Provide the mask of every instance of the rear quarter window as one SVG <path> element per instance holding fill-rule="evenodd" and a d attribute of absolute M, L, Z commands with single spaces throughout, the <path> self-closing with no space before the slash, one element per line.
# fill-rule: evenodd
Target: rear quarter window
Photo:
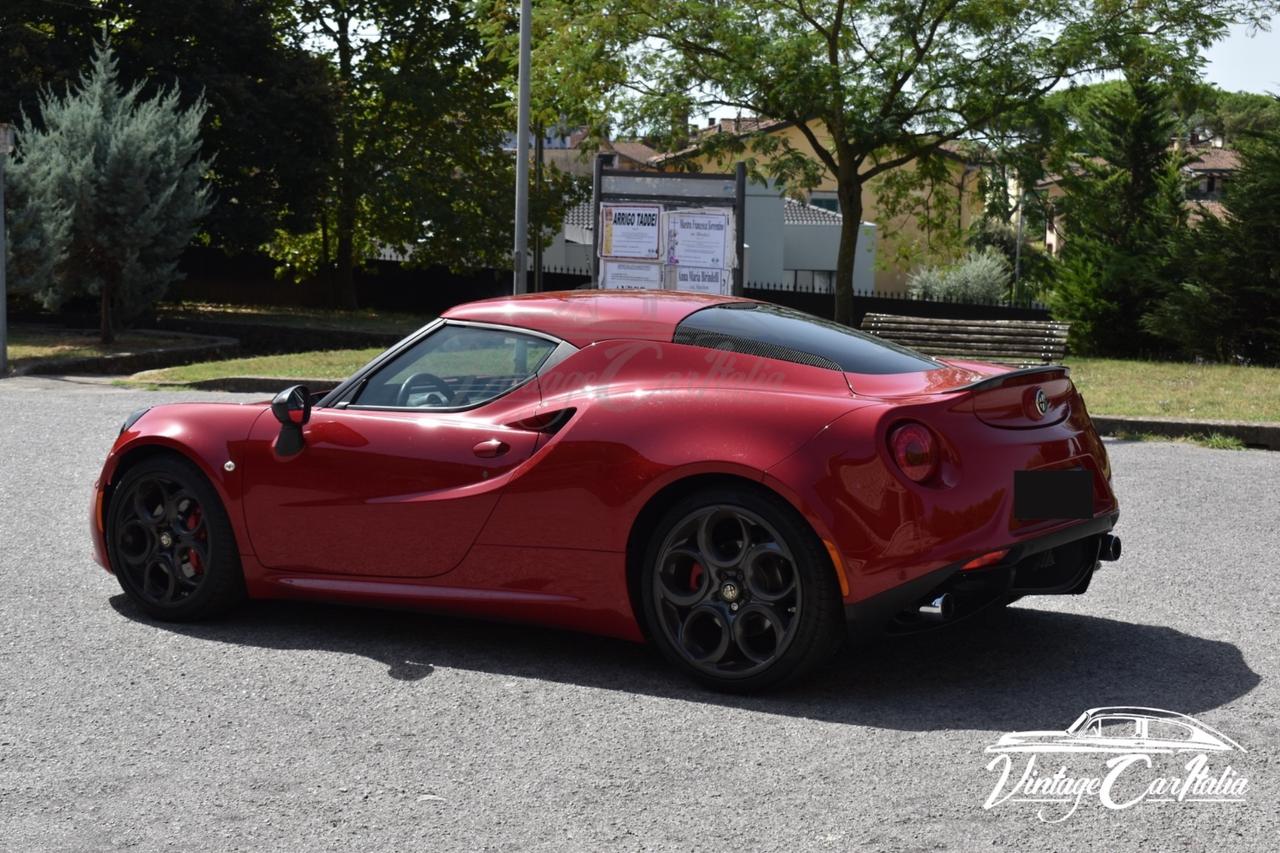
<path fill-rule="evenodd" d="M 772 358 L 858 374 L 887 374 L 917 372 L 938 369 L 938 363 L 907 348 L 827 320 L 780 306 L 747 302 L 722 304 L 702 309 L 688 316 L 677 327 L 673 342 Z"/>

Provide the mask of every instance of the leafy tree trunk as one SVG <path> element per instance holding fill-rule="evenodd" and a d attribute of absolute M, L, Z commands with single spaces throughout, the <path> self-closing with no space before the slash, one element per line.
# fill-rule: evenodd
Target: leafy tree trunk
<path fill-rule="evenodd" d="M 327 211 L 320 218 L 321 242 L 321 255 L 319 268 L 321 280 L 324 286 L 324 292 L 327 302 L 331 304 L 337 304 L 339 300 L 331 258 L 329 228 Z"/>
<path fill-rule="evenodd" d="M 338 21 L 338 36 L 339 80 L 343 100 L 340 116 L 340 157 L 338 181 L 337 240 L 336 253 L 338 305 L 343 308 L 354 309 L 358 307 L 354 278 L 354 236 L 357 201 L 357 191 L 354 172 L 355 147 L 353 73 L 353 60 L 349 18 L 343 17 Z"/>
<path fill-rule="evenodd" d="M 857 242 L 860 230 L 863 210 L 862 201 L 862 183 L 856 174 L 846 174 L 846 169 L 842 168 L 837 191 L 842 219 L 840 239 L 837 258 L 835 297 L 835 321 L 848 325 L 853 322 L 853 280 L 857 251 Z"/>
<path fill-rule="evenodd" d="M 114 285 L 104 282 L 100 290 L 100 340 L 102 344 L 107 345 L 114 343 L 115 337 L 113 310 L 113 301 L 116 289 Z"/>

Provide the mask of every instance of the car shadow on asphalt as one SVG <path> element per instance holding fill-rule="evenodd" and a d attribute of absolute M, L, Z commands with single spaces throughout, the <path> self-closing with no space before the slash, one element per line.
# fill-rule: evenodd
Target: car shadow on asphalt
<path fill-rule="evenodd" d="M 1252 690 L 1261 681 L 1234 644 L 1197 637 L 1170 628 L 1015 606 L 1002 613 L 924 634 L 847 647 L 831 665 L 806 683 L 765 695 L 737 696 L 714 693 L 691 683 L 647 646 L 553 630 L 413 612 L 294 602 L 252 601 L 222 621 L 188 624 L 156 622 L 119 593 L 109 601 L 122 616 L 197 640 L 281 650 L 315 650 L 362 656 L 384 664 L 391 679 L 421 682 L 431 690 L 435 668 L 460 669 L 593 687 L 840 723 L 908 731 L 963 729 L 1002 731 L 1023 728 L 1032 719 L 1065 726 L 1086 708 L 1110 705 L 1148 706 L 1195 714 L 1227 704 Z"/>

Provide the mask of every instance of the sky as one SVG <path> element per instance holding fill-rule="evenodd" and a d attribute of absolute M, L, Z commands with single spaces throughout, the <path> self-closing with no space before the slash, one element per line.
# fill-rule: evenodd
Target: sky
<path fill-rule="evenodd" d="M 1206 52 L 1205 78 L 1209 81 L 1228 91 L 1270 92 L 1280 94 L 1280 22 L 1276 22 L 1270 32 L 1260 31 L 1250 37 L 1245 26 L 1233 27 L 1230 35 Z"/>

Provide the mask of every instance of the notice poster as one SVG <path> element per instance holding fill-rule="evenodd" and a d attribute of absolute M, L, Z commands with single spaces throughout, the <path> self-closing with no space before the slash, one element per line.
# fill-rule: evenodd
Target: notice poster
<path fill-rule="evenodd" d="M 730 275 L 728 271 L 721 269 L 681 266 L 671 268 L 672 276 L 672 290 L 717 294 L 728 294 L 730 290 Z"/>
<path fill-rule="evenodd" d="M 620 258 L 650 260 L 660 260 L 660 249 L 662 206 L 657 204 L 601 204 L 601 231 L 600 254 L 601 258 Z"/>
<path fill-rule="evenodd" d="M 666 214 L 666 263 L 673 266 L 684 266 L 725 269 L 730 266 L 731 249 L 730 220 L 728 210 L 703 209 L 696 211 L 673 211 Z"/>
<path fill-rule="evenodd" d="M 604 261 L 601 266 L 602 288 L 607 289 L 662 289 L 663 267 L 657 263 L 634 263 L 611 261 Z"/>

